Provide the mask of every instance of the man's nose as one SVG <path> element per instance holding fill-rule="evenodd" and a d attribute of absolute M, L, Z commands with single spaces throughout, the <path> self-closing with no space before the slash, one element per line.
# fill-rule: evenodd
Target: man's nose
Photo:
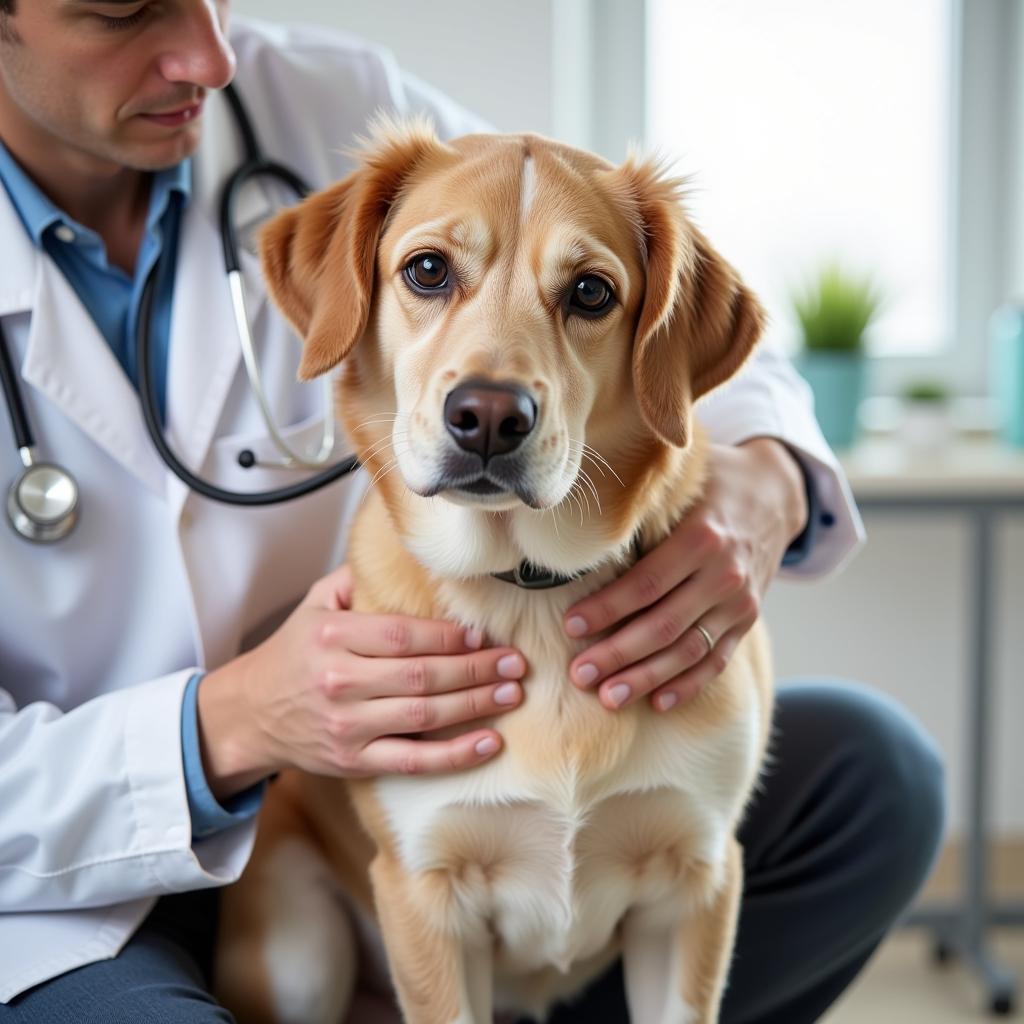
<path fill-rule="evenodd" d="M 227 37 L 218 8 L 224 6 L 211 0 L 186 0 L 174 29 L 168 36 L 168 46 L 160 58 L 160 71 L 167 81 L 182 82 L 211 89 L 223 88 L 233 77 L 236 64 L 235 55 Z"/>
<path fill-rule="evenodd" d="M 490 457 L 510 452 L 516 449 L 535 427 L 537 415 L 536 404 L 526 390 L 517 384 L 497 382 L 467 381 L 451 391 L 446 398 L 444 408 L 444 419 L 447 430 L 463 450 L 479 454 L 485 465 Z"/>

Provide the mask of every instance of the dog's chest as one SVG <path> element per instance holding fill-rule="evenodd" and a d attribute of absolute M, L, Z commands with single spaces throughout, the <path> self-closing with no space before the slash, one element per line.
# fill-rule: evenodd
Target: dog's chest
<path fill-rule="evenodd" d="M 723 854 L 756 769 L 759 722 L 753 687 L 736 687 L 751 695 L 749 704 L 708 729 L 680 715 L 657 715 L 645 703 L 614 713 L 602 707 L 593 693 L 579 692 L 568 679 L 567 666 L 573 652 L 560 627 L 561 613 L 549 608 L 516 634 L 516 642 L 531 664 L 522 707 L 493 721 L 505 738 L 506 750 L 483 768 L 439 778 L 381 778 L 374 786 L 405 868 L 417 884 L 421 905 L 445 933 L 453 931 L 471 940 L 494 939 L 498 968 L 518 974 L 552 965 L 564 969 L 606 948 L 625 912 L 636 906 L 678 917 L 685 894 L 700 899 Z"/>

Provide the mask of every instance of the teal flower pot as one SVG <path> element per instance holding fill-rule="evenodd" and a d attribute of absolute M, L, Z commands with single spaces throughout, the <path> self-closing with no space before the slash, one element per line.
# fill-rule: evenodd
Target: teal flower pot
<path fill-rule="evenodd" d="M 1000 433 L 1007 443 L 1016 447 L 1024 447 L 1024 308 L 1008 305 L 997 310 L 991 319 L 990 332 L 991 337 L 990 368 L 991 394 L 996 400 Z"/>
<path fill-rule="evenodd" d="M 809 384 L 814 394 L 816 416 L 826 439 L 835 450 L 849 448 L 856 441 L 858 430 L 858 410 L 865 393 L 867 372 L 866 360 L 861 353 L 856 353 L 804 350 L 796 358 L 796 367 Z"/>

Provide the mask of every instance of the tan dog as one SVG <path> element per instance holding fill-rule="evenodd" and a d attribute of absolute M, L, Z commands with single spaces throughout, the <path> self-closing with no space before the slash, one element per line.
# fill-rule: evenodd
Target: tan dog
<path fill-rule="evenodd" d="M 568 680 L 568 663 L 583 645 L 564 636 L 561 617 L 570 604 L 605 584 L 663 538 L 702 491 L 704 444 L 692 425 L 691 403 L 739 369 L 762 330 L 759 304 L 684 215 L 675 183 L 650 163 L 630 158 L 622 167 L 536 136 L 470 136 L 442 144 L 426 125 L 380 125 L 353 175 L 274 220 L 263 238 L 265 272 L 274 298 L 306 340 L 300 375 L 310 379 L 342 362 L 339 405 L 355 449 L 375 480 L 352 530 L 350 551 L 356 610 L 453 619 L 522 650 L 530 667 L 521 707 L 493 721 L 507 748 L 480 768 L 448 775 L 341 781 L 286 772 L 269 792 L 252 861 L 241 882 L 226 893 L 217 987 L 240 1020 L 341 1024 L 352 992 L 356 945 L 370 948 L 378 925 L 405 1018 L 411 1024 L 489 1024 L 496 1010 L 544 1016 L 554 1000 L 578 992 L 621 953 L 634 1024 L 706 1024 L 717 1020 L 742 886 L 741 854 L 734 832 L 764 755 L 772 703 L 768 651 L 759 625 L 744 638 L 718 680 L 693 701 L 659 714 L 644 700 L 613 713 Z M 577 578 L 549 589 L 526 590 L 492 576 L 525 562 Z"/>

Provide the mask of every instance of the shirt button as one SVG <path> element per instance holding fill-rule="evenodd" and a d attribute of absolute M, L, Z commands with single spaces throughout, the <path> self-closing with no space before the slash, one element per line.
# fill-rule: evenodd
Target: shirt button
<path fill-rule="evenodd" d="M 73 243 L 76 239 L 76 234 L 69 226 L 62 224 L 56 228 L 54 233 L 57 239 L 65 243 Z"/>

